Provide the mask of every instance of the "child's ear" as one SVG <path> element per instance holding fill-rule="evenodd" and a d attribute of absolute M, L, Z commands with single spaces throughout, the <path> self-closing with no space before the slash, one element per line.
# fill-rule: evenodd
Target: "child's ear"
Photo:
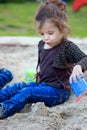
<path fill-rule="evenodd" d="M 65 29 L 63 27 L 61 30 L 62 35 L 63 34 L 65 34 Z"/>
<path fill-rule="evenodd" d="M 65 27 L 63 27 L 62 30 L 63 35 L 66 35 L 66 31 L 67 31 Z"/>
<path fill-rule="evenodd" d="M 62 33 L 66 32 L 65 31 L 65 27 L 62 28 Z"/>

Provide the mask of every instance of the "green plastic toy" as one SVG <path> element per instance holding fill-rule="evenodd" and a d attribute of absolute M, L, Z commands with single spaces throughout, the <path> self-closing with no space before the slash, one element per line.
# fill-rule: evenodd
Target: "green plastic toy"
<path fill-rule="evenodd" d="M 22 78 L 22 81 L 25 82 L 35 82 L 36 80 L 35 76 L 36 70 L 34 69 L 27 69 L 25 73 L 25 77 Z"/>

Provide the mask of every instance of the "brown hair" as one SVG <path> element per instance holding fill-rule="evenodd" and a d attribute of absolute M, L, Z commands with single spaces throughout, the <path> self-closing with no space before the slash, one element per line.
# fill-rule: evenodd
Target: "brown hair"
<path fill-rule="evenodd" d="M 68 20 L 67 16 L 65 3 L 64 3 L 60 0 L 48 0 L 44 2 L 40 5 L 40 6 L 36 13 L 35 18 L 36 23 L 38 23 L 39 21 L 40 25 L 39 28 L 41 28 L 41 27 L 46 20 L 50 20 L 50 21 L 55 23 L 55 24 L 61 32 L 63 32 L 65 37 L 68 37 L 66 36 L 70 33 L 70 29 L 68 25 Z"/>

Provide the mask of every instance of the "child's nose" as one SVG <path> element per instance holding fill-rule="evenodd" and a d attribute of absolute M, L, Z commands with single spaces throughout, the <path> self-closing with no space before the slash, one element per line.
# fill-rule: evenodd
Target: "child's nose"
<path fill-rule="evenodd" d="M 49 39 L 49 37 L 46 33 L 46 35 L 44 35 L 44 39 L 47 40 Z"/>

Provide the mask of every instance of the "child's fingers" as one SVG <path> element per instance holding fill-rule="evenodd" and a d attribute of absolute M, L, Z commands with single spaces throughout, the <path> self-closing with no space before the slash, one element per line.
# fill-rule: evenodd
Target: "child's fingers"
<path fill-rule="evenodd" d="M 73 79 L 75 83 L 76 82 L 78 77 L 78 80 L 81 80 L 81 77 L 83 77 L 83 73 L 81 72 L 79 73 L 79 72 L 72 74 L 71 75 L 69 80 L 71 84 Z"/>

